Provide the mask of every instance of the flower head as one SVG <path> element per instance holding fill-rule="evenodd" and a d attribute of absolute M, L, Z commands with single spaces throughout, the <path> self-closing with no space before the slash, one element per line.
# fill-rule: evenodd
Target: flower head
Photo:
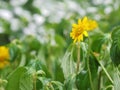
<path fill-rule="evenodd" d="M 0 69 L 4 68 L 8 63 L 9 65 L 9 60 L 8 62 L 9 58 L 9 49 L 8 48 L 4 46 L 0 46 Z"/>
<path fill-rule="evenodd" d="M 80 19 L 78 20 L 78 24 L 73 24 L 72 27 L 72 32 L 70 34 L 70 38 L 71 36 L 73 40 L 74 38 L 74 43 L 77 42 L 83 41 L 83 35 L 87 37 L 88 37 L 88 35 L 87 31 L 93 30 L 93 29 L 97 27 L 97 25 L 96 21 L 92 20 L 90 20 L 86 17 L 85 16 L 82 20 Z"/>

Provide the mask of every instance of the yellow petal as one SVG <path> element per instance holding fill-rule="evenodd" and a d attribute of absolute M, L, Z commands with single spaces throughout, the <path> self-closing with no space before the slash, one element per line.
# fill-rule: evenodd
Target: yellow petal
<path fill-rule="evenodd" d="M 78 19 L 78 24 L 81 24 L 81 19 Z"/>
<path fill-rule="evenodd" d="M 86 16 L 83 18 L 83 22 L 88 22 L 88 18 Z"/>
<path fill-rule="evenodd" d="M 77 39 L 74 39 L 74 43 L 76 43 Z"/>
<path fill-rule="evenodd" d="M 83 33 L 87 38 L 88 36 L 88 35 L 87 31 L 84 31 Z"/>
<path fill-rule="evenodd" d="M 81 35 L 81 41 L 83 41 L 83 35 Z"/>
<path fill-rule="evenodd" d="M 78 41 L 83 41 L 83 35 L 81 35 L 78 37 Z"/>
<path fill-rule="evenodd" d="M 74 28 L 77 27 L 77 24 L 72 24 L 73 29 Z"/>
<path fill-rule="evenodd" d="M 95 29 L 97 26 L 97 22 L 93 20 L 89 20 L 89 27 L 88 31 Z"/>

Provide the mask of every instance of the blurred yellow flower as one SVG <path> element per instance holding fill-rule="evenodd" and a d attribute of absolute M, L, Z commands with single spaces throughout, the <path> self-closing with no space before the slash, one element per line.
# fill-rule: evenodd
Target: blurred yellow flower
<path fill-rule="evenodd" d="M 97 27 L 97 25 L 96 21 L 88 19 L 89 18 L 85 17 L 81 20 L 81 19 L 78 20 L 78 24 L 73 24 L 72 27 L 72 32 L 70 34 L 70 38 L 71 36 L 73 40 L 74 38 L 74 43 L 77 42 L 83 41 L 83 35 L 87 37 L 88 37 L 88 35 L 87 31 L 93 30 L 93 29 Z"/>
<path fill-rule="evenodd" d="M 8 63 L 9 65 L 9 61 L 8 61 L 10 56 L 9 55 L 9 49 L 8 48 L 4 46 L 0 46 L 0 69 L 4 68 Z"/>

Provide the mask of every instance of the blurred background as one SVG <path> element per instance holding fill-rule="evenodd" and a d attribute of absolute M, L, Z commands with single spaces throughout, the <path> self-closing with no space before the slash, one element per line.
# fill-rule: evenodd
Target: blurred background
<path fill-rule="evenodd" d="M 27 36 L 30 35 L 34 36 L 41 44 L 48 44 L 53 45 L 53 46 L 57 44 L 56 37 L 65 42 L 63 43 L 69 44 L 71 41 L 70 37 L 69 39 L 69 34 L 71 30 L 71 24 L 75 22 L 76 24 L 77 20 L 78 19 L 84 17 L 82 16 L 87 16 L 92 19 L 94 19 L 98 21 L 100 30 L 104 32 L 109 32 L 113 26 L 120 24 L 120 1 L 118 0 L 0 0 L 0 33 L 7 33 L 11 36 L 10 37 L 11 40 L 16 39 L 16 38 L 21 40 Z"/>

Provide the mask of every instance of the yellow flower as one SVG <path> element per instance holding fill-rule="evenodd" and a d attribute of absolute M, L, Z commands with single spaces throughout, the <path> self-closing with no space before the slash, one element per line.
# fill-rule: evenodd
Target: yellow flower
<path fill-rule="evenodd" d="M 4 46 L 0 46 L 0 69 L 4 68 L 8 63 L 9 65 L 9 60 L 8 62 L 9 58 L 9 49 L 8 48 Z"/>
<path fill-rule="evenodd" d="M 71 36 L 73 40 L 74 38 L 74 43 L 77 42 L 83 41 L 83 35 L 87 37 L 88 37 L 88 35 L 87 31 L 91 30 L 97 27 L 97 25 L 96 21 L 92 20 L 90 20 L 86 17 L 85 16 L 82 20 L 80 19 L 78 20 L 78 24 L 73 24 L 72 27 L 72 32 L 70 34 L 70 38 Z"/>

